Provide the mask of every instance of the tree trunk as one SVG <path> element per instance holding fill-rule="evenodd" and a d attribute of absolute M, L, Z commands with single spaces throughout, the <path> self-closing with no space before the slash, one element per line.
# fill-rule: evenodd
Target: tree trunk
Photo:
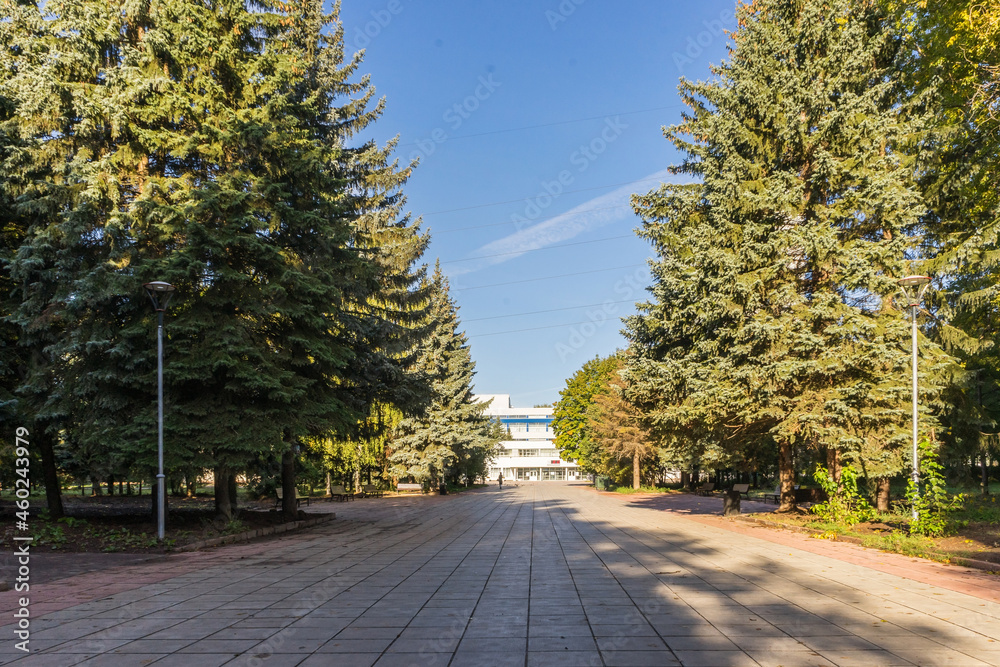
<path fill-rule="evenodd" d="M 982 493 L 985 497 L 989 495 L 989 486 L 988 463 L 988 458 L 986 452 L 984 451 L 981 458 L 981 475 Z"/>
<path fill-rule="evenodd" d="M 287 443 L 288 447 L 282 456 L 281 465 L 281 480 L 283 493 L 282 504 L 282 512 L 285 518 L 290 521 L 296 520 L 298 514 L 296 498 L 295 473 L 295 456 L 293 443 Z"/>
<path fill-rule="evenodd" d="M 109 475 L 107 482 L 108 490 L 108 495 L 113 497 L 114 493 L 114 485 L 115 483 L 113 475 Z"/>
<path fill-rule="evenodd" d="M 637 450 L 633 455 L 633 489 L 637 490 L 641 487 L 640 470 L 640 456 Z"/>
<path fill-rule="evenodd" d="M 48 511 L 53 520 L 64 516 L 64 510 L 61 495 L 61 490 L 55 461 L 53 440 L 43 428 L 39 428 L 34 438 L 34 444 L 38 448 L 41 458 Z"/>
<path fill-rule="evenodd" d="M 92 488 L 92 496 L 102 496 L 103 494 L 100 481 L 95 478 L 91 478 Z"/>
<path fill-rule="evenodd" d="M 332 497 L 332 479 L 331 472 L 327 471 L 325 476 L 326 482 L 326 494 L 327 498 Z"/>
<path fill-rule="evenodd" d="M 681 472 L 680 483 L 682 488 L 686 489 L 690 487 L 690 480 L 691 476 L 689 472 L 683 471 Z"/>
<path fill-rule="evenodd" d="M 876 507 L 877 511 L 885 512 L 889 512 L 890 492 L 890 479 L 887 477 L 881 477 L 876 480 L 876 491 L 875 495 Z"/>
<path fill-rule="evenodd" d="M 231 473 L 228 478 L 228 484 L 229 498 L 232 516 L 236 516 L 238 509 L 238 492 L 237 477 L 235 473 Z"/>
<path fill-rule="evenodd" d="M 841 459 L 839 455 L 839 450 L 832 448 L 827 448 L 826 452 L 827 464 L 827 470 L 833 480 L 837 485 L 838 490 L 840 486 L 841 472 L 842 468 Z"/>
<path fill-rule="evenodd" d="M 779 467 L 780 491 L 780 504 L 776 511 L 783 512 L 794 511 L 797 507 L 795 497 L 795 475 L 793 453 L 793 446 L 788 441 L 782 441 L 779 446 Z"/>
<path fill-rule="evenodd" d="M 232 519 L 232 505 L 229 495 L 230 488 L 229 483 L 229 474 L 227 470 L 221 467 L 216 467 L 214 471 L 214 491 L 215 509 L 217 516 L 228 521 Z"/>

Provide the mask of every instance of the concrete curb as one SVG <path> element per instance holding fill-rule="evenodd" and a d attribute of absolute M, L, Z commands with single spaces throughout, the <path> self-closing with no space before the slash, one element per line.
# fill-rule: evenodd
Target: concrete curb
<path fill-rule="evenodd" d="M 204 548 L 218 546 L 250 540 L 256 538 L 279 534 L 307 528 L 336 519 L 336 514 L 330 513 L 320 515 L 316 517 L 243 532 L 241 533 L 203 540 L 178 547 L 172 550 L 173 553 L 196 551 Z"/>
<path fill-rule="evenodd" d="M 828 531 L 801 526 L 795 526 L 749 516 L 730 517 L 741 522 L 756 524 L 771 528 L 777 528 L 810 535 L 823 534 Z M 948 559 L 947 561 L 934 561 L 991 572 L 1000 572 L 1000 563 L 996 563 L 963 557 L 953 556 L 939 552 L 934 553 Z M 830 540 L 834 541 L 843 542 L 864 546 L 863 539 L 855 537 L 835 534 Z"/>

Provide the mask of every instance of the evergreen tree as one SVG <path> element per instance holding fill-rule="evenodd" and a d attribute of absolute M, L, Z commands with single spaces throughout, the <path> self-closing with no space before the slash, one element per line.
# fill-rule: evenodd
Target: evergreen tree
<path fill-rule="evenodd" d="M 628 323 L 635 358 L 627 376 L 636 387 L 628 396 L 647 408 L 654 427 L 661 421 L 674 435 L 685 431 L 739 456 L 773 442 L 778 449 L 782 510 L 794 506 L 794 450 L 832 461 L 852 460 L 883 486 L 901 469 L 898 449 L 906 443 L 909 397 L 906 322 L 892 304 L 897 278 L 914 270 L 907 260 L 919 257 L 918 224 L 925 208 L 898 147 L 927 120 L 905 100 L 899 72 L 910 51 L 876 1 L 763 0 L 740 7 L 729 60 L 714 69 L 717 79 L 703 83 L 681 82 L 681 93 L 692 111 L 666 135 L 688 158 L 676 171 L 699 178 L 699 184 L 666 187 L 634 201 L 659 254 L 653 297 L 681 294 L 679 303 L 653 302 Z M 926 341 L 920 343 L 925 365 L 945 363 L 939 348 Z M 924 367 L 923 390 L 932 395 L 941 381 Z M 659 399 L 655 385 L 665 380 L 667 391 Z"/>
<path fill-rule="evenodd" d="M 410 478 L 436 486 L 446 479 L 457 481 L 460 474 L 479 474 L 480 462 L 487 462 L 503 434 L 483 415 L 486 405 L 473 400 L 473 378 L 475 369 L 464 333 L 460 332 L 457 308 L 450 297 L 448 283 L 438 265 L 430 282 L 429 323 L 429 333 L 420 345 L 414 370 L 424 377 L 430 392 L 430 400 L 423 411 L 402 421 L 390 444 L 390 463 L 395 476 Z"/>
<path fill-rule="evenodd" d="M 21 246 L 12 270 L 22 290 L 32 290 L 14 316 L 23 331 L 43 319 L 64 327 L 50 353 L 62 363 L 59 411 L 72 417 L 67 443 L 151 468 L 155 460 L 155 353 L 153 317 L 140 285 L 164 279 L 179 288 L 167 316 L 167 463 L 170 468 L 215 467 L 219 511 L 229 513 L 228 479 L 263 454 L 283 457 L 284 512 L 294 514 L 294 448 L 308 437 L 351 432 L 376 397 L 398 391 L 404 401 L 415 395 L 402 350 L 413 347 L 414 264 L 426 242 L 406 216 L 399 220 L 399 187 L 409 173 L 388 162 L 389 147 L 346 148 L 347 141 L 377 117 L 382 107 L 366 108 L 373 92 L 367 78 L 351 84 L 360 57 L 344 62 L 341 28 L 319 1 L 208 4 L 189 1 L 116 4 L 52 1 L 43 8 L 22 5 L 3 29 L 15 44 L 4 52 L 14 73 L 4 87 L 17 106 L 16 131 L 26 141 L 29 167 L 47 174 L 44 187 L 19 192 L 21 209 L 44 212 Z"/>

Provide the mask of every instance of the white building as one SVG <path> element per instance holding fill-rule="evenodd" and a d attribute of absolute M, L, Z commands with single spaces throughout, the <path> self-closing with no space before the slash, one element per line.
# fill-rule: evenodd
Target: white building
<path fill-rule="evenodd" d="M 555 435 L 552 429 L 553 408 L 513 408 L 510 404 L 510 396 L 506 394 L 486 394 L 474 396 L 477 401 L 490 403 L 484 413 L 499 420 L 509 433 L 508 438 L 500 443 L 505 453 L 490 465 L 489 479 L 496 480 L 501 471 L 505 480 L 535 481 L 583 479 L 576 462 L 562 460 L 555 444 Z"/>

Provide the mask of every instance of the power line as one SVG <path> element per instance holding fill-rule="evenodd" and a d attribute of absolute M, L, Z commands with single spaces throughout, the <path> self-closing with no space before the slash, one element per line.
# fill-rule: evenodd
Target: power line
<path fill-rule="evenodd" d="M 524 197 L 520 199 L 501 201 L 464 207 L 437 211 L 421 214 L 421 217 L 432 215 L 476 209 L 511 203 L 517 203 L 532 199 L 530 197 Z M 579 189 L 573 190 L 564 190 L 559 194 L 570 194 L 622 186 L 637 183 L 660 180 L 659 176 L 654 178 L 647 178 L 631 181 Z"/>
<path fill-rule="evenodd" d="M 623 235 L 598 239 L 546 246 L 541 248 L 536 248 L 505 252 L 482 256 L 478 256 L 439 262 L 445 264 L 483 259 L 511 255 L 519 255 L 531 252 L 580 245 L 596 243 L 625 238 L 636 238 L 631 234 Z"/>
<path fill-rule="evenodd" d="M 478 229 L 499 226 L 504 226 L 513 224 L 510 220 L 503 222 L 485 224 L 437 231 L 433 231 L 433 235 Z M 586 213 L 600 211 L 628 208 L 630 204 L 621 204 L 616 206 L 588 209 L 572 212 L 576 214 Z M 568 214 L 566 213 L 550 218 L 534 221 L 534 224 L 539 224 L 553 220 Z"/>
<path fill-rule="evenodd" d="M 501 129 L 478 133 L 452 136 L 447 137 L 435 143 L 444 143 L 451 140 L 473 138 L 503 133 L 542 128 L 589 121 L 594 120 L 608 119 L 610 117 L 625 115 L 633 115 L 671 109 L 682 108 L 686 105 L 680 104 L 666 106 L 634 111 L 604 114 L 599 116 L 594 116 L 553 122 L 512 128 Z M 419 144 L 419 141 L 398 144 L 401 146 L 414 146 Z"/>
<path fill-rule="evenodd" d="M 559 274 L 555 275 L 497 283 L 468 287 L 455 287 L 456 291 L 458 292 L 518 284 L 583 275 L 605 272 L 624 269 L 637 268 L 645 265 L 640 264 L 636 265 L 629 265 L 579 272 Z"/>
<path fill-rule="evenodd" d="M 596 303 L 597 304 L 587 304 L 578 306 L 558 308 L 535 311 L 486 317 L 469 319 L 464 319 L 463 322 L 472 322 L 496 319 L 510 318 L 515 317 L 553 312 L 579 309 L 582 308 L 593 307 L 626 303 L 635 303 L 634 298 L 620 301 Z"/>
<path fill-rule="evenodd" d="M 470 335 L 470 338 L 477 337 L 475 338 L 483 337 L 515 333 L 557 328 L 586 324 L 599 324 L 591 320 L 587 320 L 585 321 L 545 326 L 528 328 L 513 330 Z"/>

